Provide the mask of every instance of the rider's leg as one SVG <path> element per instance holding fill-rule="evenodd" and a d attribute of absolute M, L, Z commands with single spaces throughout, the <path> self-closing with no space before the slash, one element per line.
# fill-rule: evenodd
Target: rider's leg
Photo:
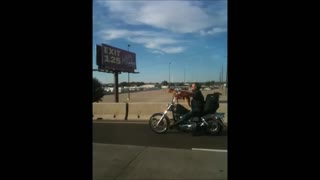
<path fill-rule="evenodd" d="M 202 132 L 201 131 L 200 122 L 197 122 L 196 128 L 192 131 L 192 135 L 194 136 L 201 135 Z M 200 117 L 202 114 L 202 112 L 200 111 L 196 111 L 195 110 L 194 115 Z"/>
<path fill-rule="evenodd" d="M 192 117 L 194 114 L 192 111 L 189 112 L 183 115 L 181 119 L 175 122 L 173 125 L 178 125 Z"/>

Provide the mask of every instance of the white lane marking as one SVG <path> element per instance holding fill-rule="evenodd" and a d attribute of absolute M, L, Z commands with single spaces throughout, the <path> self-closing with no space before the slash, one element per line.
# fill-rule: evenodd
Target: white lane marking
<path fill-rule="evenodd" d="M 196 148 L 192 148 L 192 150 L 196 150 L 205 151 L 220 152 L 227 152 L 227 150 L 219 149 L 208 149 Z"/>
<path fill-rule="evenodd" d="M 94 142 L 91 144 L 96 145 L 104 145 L 109 146 L 107 145 L 123 147 L 129 146 L 136 147 L 141 147 L 156 148 L 174 149 L 175 149 L 177 148 L 161 147 L 153 147 L 145 146 L 133 145 L 121 144 L 117 144 L 101 143 Z M 192 148 L 192 150 L 208 151 L 215 152 L 227 152 L 227 150 L 219 149 L 208 149 L 196 148 Z M 176 149 L 179 150 L 186 150 L 184 149 Z"/>
<path fill-rule="evenodd" d="M 101 123 L 117 123 L 121 124 L 119 123 L 128 124 L 147 124 L 150 122 L 146 121 L 140 121 L 142 122 L 138 121 L 132 121 L 134 122 L 130 121 L 132 122 L 128 121 L 117 121 L 119 122 L 115 121 L 109 121 L 107 120 L 103 121 L 99 120 L 101 121 L 95 121 L 97 120 L 93 121 L 93 123 L 98 123 L 96 124 Z"/>

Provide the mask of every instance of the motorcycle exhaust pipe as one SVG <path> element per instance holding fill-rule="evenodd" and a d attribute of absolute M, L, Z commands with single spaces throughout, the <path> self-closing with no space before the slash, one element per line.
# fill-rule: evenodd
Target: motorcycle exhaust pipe
<path fill-rule="evenodd" d="M 194 131 L 192 130 L 196 129 L 197 124 L 195 123 L 191 123 L 193 124 L 186 124 L 180 125 L 180 128 L 188 131 Z"/>

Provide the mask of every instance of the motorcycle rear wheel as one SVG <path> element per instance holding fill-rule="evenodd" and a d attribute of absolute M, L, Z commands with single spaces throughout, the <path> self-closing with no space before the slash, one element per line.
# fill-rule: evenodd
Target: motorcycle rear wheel
<path fill-rule="evenodd" d="M 207 121 L 208 123 L 207 132 L 208 134 L 213 136 L 218 135 L 220 135 L 221 134 L 223 130 L 223 126 L 217 121 L 219 120 L 211 119 Z"/>
<path fill-rule="evenodd" d="M 165 116 L 161 122 L 160 122 L 158 126 L 156 126 L 157 122 L 159 121 L 163 114 L 164 113 L 156 113 L 152 115 L 149 119 L 149 126 L 153 132 L 160 134 L 162 134 L 166 133 L 169 128 L 170 122 L 167 116 Z"/>

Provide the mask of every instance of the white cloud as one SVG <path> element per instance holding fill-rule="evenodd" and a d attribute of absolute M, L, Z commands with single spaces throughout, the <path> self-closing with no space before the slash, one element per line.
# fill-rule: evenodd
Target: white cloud
<path fill-rule="evenodd" d="M 200 33 L 202 35 L 214 35 L 222 32 L 226 32 L 228 30 L 226 28 L 214 27 L 216 28 L 212 28 L 212 29 L 207 31 L 201 30 Z"/>
<path fill-rule="evenodd" d="M 180 41 L 176 40 L 168 35 L 164 33 L 155 32 L 149 31 L 131 31 L 123 29 L 111 29 L 109 30 L 102 31 L 99 33 L 103 40 L 110 40 L 123 38 L 129 40 L 129 41 L 134 43 L 141 44 L 145 47 L 154 51 L 150 51 L 152 52 L 157 53 L 161 52 L 161 53 L 165 52 L 166 53 L 178 53 L 183 52 L 184 48 L 180 47 L 167 47 L 176 45 L 180 43 Z"/>
<path fill-rule="evenodd" d="M 151 52 L 155 54 L 159 54 L 163 55 L 164 53 L 160 51 L 156 50 L 152 50 Z M 159 56 L 158 55 L 158 57 L 159 57 Z"/>
<path fill-rule="evenodd" d="M 120 20 L 128 24 L 135 25 L 147 25 L 158 28 L 169 30 L 175 32 L 185 33 L 198 32 L 203 29 L 205 29 L 214 26 L 219 26 L 223 24 L 226 20 L 225 15 L 221 14 L 222 13 L 209 14 L 203 9 L 199 5 L 199 3 L 194 3 L 191 1 L 103 1 L 103 4 L 109 8 L 110 14 L 112 18 Z"/>
<path fill-rule="evenodd" d="M 182 53 L 185 49 L 182 40 L 178 40 L 179 33 L 199 33 L 204 36 L 207 35 L 213 35 L 227 31 L 226 27 L 226 3 L 218 1 L 216 3 L 197 1 L 140 1 L 118 0 L 97 0 L 96 3 L 100 3 L 104 6 L 97 6 L 100 12 L 95 12 L 94 20 L 95 28 L 101 30 L 97 33 L 93 33 L 106 41 L 118 39 L 125 39 L 133 43 L 141 44 L 146 48 L 152 50 L 149 52 L 162 54 L 167 53 Z M 166 30 L 163 32 L 157 32 L 156 29 L 161 29 Z M 139 27 L 143 27 L 145 30 L 139 30 Z M 173 35 L 170 31 L 175 32 Z M 129 28 L 135 30 L 128 30 Z"/>
<path fill-rule="evenodd" d="M 106 40 L 110 40 L 122 38 L 126 38 L 130 33 L 130 31 L 126 30 L 108 30 L 100 32 L 102 38 Z"/>
<path fill-rule="evenodd" d="M 162 52 L 163 51 L 167 53 L 179 53 L 184 51 L 184 48 L 182 47 L 170 47 L 168 48 L 162 48 Z"/>
<path fill-rule="evenodd" d="M 179 43 L 176 40 L 168 38 L 162 37 L 164 38 L 154 37 L 138 37 L 136 38 L 130 38 L 129 40 L 135 43 L 140 43 L 145 45 L 145 47 L 152 49 L 156 49 L 162 47 L 160 46 L 174 44 Z"/>

